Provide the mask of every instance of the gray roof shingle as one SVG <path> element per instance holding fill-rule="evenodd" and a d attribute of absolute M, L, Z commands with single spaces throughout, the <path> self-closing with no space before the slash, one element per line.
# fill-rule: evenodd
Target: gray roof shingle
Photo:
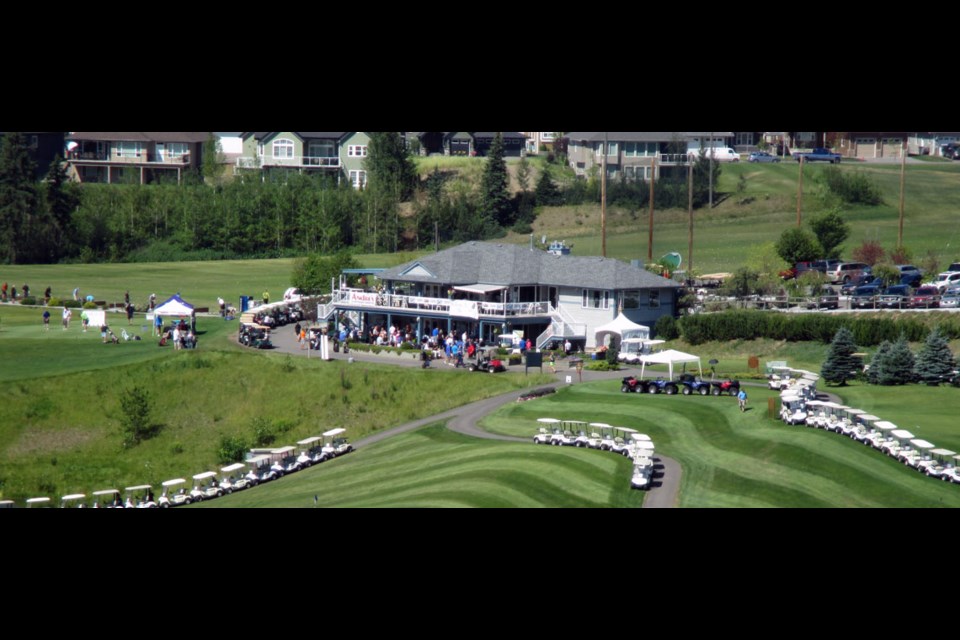
<path fill-rule="evenodd" d="M 381 280 L 420 282 L 450 285 L 488 284 L 501 285 L 544 285 L 616 290 L 650 288 L 678 288 L 679 284 L 618 260 L 599 257 L 555 256 L 539 250 L 530 250 L 527 246 L 485 242 L 469 242 L 387 270 L 379 274 Z M 401 275 L 418 263 L 436 277 L 408 276 Z"/>
<path fill-rule="evenodd" d="M 192 143 L 205 142 L 210 137 L 210 132 L 72 132 L 66 139 L 71 140 L 149 142 L 181 142 Z"/>

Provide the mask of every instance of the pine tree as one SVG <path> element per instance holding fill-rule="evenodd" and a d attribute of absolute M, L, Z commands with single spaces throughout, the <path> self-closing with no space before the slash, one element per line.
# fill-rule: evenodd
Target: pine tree
<path fill-rule="evenodd" d="M 43 192 L 44 206 L 51 225 L 51 234 L 52 252 L 49 262 L 55 262 L 67 254 L 69 249 L 67 242 L 72 216 L 80 203 L 80 197 L 76 186 L 68 181 L 66 168 L 58 155 L 50 165 L 46 178 Z"/>
<path fill-rule="evenodd" d="M 539 206 L 554 206 L 562 204 L 562 196 L 557 186 L 553 181 L 548 170 L 545 166 L 536 186 L 536 201 Z"/>
<path fill-rule="evenodd" d="M 501 133 L 497 132 L 489 151 L 484 168 L 481 184 L 481 197 L 480 208 L 482 216 L 502 226 L 509 226 L 513 221 L 513 208 L 508 189 L 508 176 L 504 153 L 503 139 Z"/>
<path fill-rule="evenodd" d="M 853 379 L 862 368 L 861 357 L 853 355 L 857 352 L 857 346 L 854 341 L 852 332 L 847 327 L 842 327 L 835 335 L 822 368 L 821 374 L 825 381 L 833 383 L 839 383 L 841 387 L 846 385 L 847 380 Z"/>
<path fill-rule="evenodd" d="M 364 167 L 368 174 L 368 183 L 371 188 L 379 189 L 384 192 L 394 194 L 399 202 L 410 198 L 418 181 L 416 167 L 403 141 L 398 132 L 371 132 L 367 157 L 364 162 Z"/>
<path fill-rule="evenodd" d="M 924 345 L 917 355 L 914 370 L 920 381 L 935 386 L 949 377 L 956 368 L 957 362 L 949 347 L 948 343 L 937 326 L 928 336 Z"/>
<path fill-rule="evenodd" d="M 913 354 L 910 350 L 905 337 L 902 335 L 893 345 L 882 361 L 878 377 L 878 383 L 882 385 L 899 385 L 908 383 L 912 381 L 915 361 Z"/>
<path fill-rule="evenodd" d="M 30 241 L 30 236 L 33 229 L 33 218 L 36 213 L 36 193 L 34 185 L 35 166 L 29 156 L 25 139 L 21 132 L 8 132 L 0 144 L 0 263 L 17 263 L 18 248 Z"/>
<path fill-rule="evenodd" d="M 881 384 L 879 382 L 884 360 L 885 360 L 893 346 L 891 342 L 884 340 L 879 346 L 872 359 L 869 367 L 866 373 L 869 384 Z"/>

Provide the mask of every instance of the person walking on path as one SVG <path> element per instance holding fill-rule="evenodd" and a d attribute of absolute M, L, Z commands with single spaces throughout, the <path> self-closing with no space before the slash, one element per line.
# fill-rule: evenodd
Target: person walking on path
<path fill-rule="evenodd" d="M 128 301 L 126 305 L 126 312 L 128 321 L 128 325 L 132 324 L 132 320 L 134 315 L 135 309 L 134 305 Z"/>
<path fill-rule="evenodd" d="M 549 365 L 552 373 L 556 374 L 556 356 L 554 352 L 550 353 L 549 361 Z"/>
<path fill-rule="evenodd" d="M 746 391 L 742 387 L 738 394 L 737 399 L 738 397 L 739 408 L 741 412 L 746 412 L 746 406 L 748 397 Z"/>

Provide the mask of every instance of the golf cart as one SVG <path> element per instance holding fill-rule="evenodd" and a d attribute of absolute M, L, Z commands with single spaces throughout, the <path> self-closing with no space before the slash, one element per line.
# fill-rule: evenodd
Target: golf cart
<path fill-rule="evenodd" d="M 907 453 L 910 449 L 909 441 L 915 438 L 914 434 L 904 429 L 897 429 L 890 432 L 891 438 L 881 445 L 881 451 L 894 458 L 898 458 L 901 452 Z"/>
<path fill-rule="evenodd" d="M 538 433 L 533 436 L 533 440 L 534 444 L 552 444 L 553 438 L 562 436 L 563 432 L 560 420 L 552 418 L 541 418 L 536 421 L 541 425 L 538 429 Z"/>
<path fill-rule="evenodd" d="M 187 493 L 186 488 L 187 481 L 181 478 L 164 481 L 162 484 L 163 489 L 162 494 L 155 506 L 162 508 L 168 508 L 192 504 L 193 498 Z"/>
<path fill-rule="evenodd" d="M 106 490 L 101 490 L 93 492 L 95 502 L 94 503 L 93 508 L 123 508 L 123 503 L 119 491 L 115 489 L 110 489 Z"/>
<path fill-rule="evenodd" d="M 626 457 L 630 457 L 632 450 L 631 444 L 627 442 L 627 438 L 631 437 L 638 433 L 634 429 L 623 427 L 614 427 L 614 434 L 613 443 L 609 446 L 609 450 L 615 453 L 622 455 Z"/>
<path fill-rule="evenodd" d="M 909 466 L 922 472 L 925 472 L 927 467 L 935 463 L 934 459 L 930 456 L 930 451 L 936 448 L 936 445 L 922 439 L 915 439 L 910 442 L 917 455 L 901 454 L 905 456 L 900 460 Z"/>
<path fill-rule="evenodd" d="M 261 483 L 270 481 L 280 477 L 275 470 L 271 469 L 271 460 L 269 455 L 258 455 L 254 454 L 244 462 L 250 467 L 250 471 L 246 474 L 245 478 L 250 482 L 250 486 L 254 486 Z"/>
<path fill-rule="evenodd" d="M 303 467 L 308 467 L 325 461 L 328 456 L 323 452 L 322 437 L 316 436 L 296 442 L 301 450 L 297 460 Z"/>
<path fill-rule="evenodd" d="M 39 497 L 35 498 L 30 498 L 25 501 L 28 508 L 39 508 L 43 507 L 47 508 L 50 507 L 51 499 L 48 497 Z"/>
<path fill-rule="evenodd" d="M 612 429 L 612 426 L 606 423 L 589 423 L 590 430 L 586 436 L 585 446 L 594 449 L 600 449 L 603 442 L 605 429 Z"/>
<path fill-rule="evenodd" d="M 244 475 L 236 473 L 246 468 L 243 463 L 235 463 L 221 469 L 222 477 L 220 483 L 220 487 L 228 494 L 234 491 L 239 491 L 248 488 L 250 486 L 250 482 Z"/>
<path fill-rule="evenodd" d="M 151 485 L 137 485 L 139 486 L 125 487 L 126 498 L 124 504 L 124 508 L 157 508 L 158 505 L 154 498 Z"/>
<path fill-rule="evenodd" d="M 633 474 L 631 480 L 631 487 L 637 489 L 645 490 L 650 488 L 653 472 L 652 461 L 644 462 L 637 461 L 634 467 Z"/>
<path fill-rule="evenodd" d="M 190 493 L 191 500 L 199 502 L 208 499 L 212 499 L 220 497 L 224 494 L 224 490 L 216 479 L 217 473 L 211 471 L 193 475 L 194 486 Z"/>
<path fill-rule="evenodd" d="M 292 446 L 286 446 L 273 450 L 272 454 L 276 463 L 280 465 L 284 474 L 294 473 L 299 471 L 305 466 L 298 461 L 296 447 Z"/>
<path fill-rule="evenodd" d="M 328 458 L 340 456 L 353 451 L 353 447 L 349 443 L 346 438 L 342 437 L 346 430 L 342 428 L 337 428 L 323 433 L 324 443 L 322 450 Z"/>
<path fill-rule="evenodd" d="M 797 395 L 786 395 L 781 397 L 781 404 L 780 417 L 782 421 L 790 425 L 804 424 L 807 418 L 807 414 L 804 408 L 805 404 Z"/>
<path fill-rule="evenodd" d="M 947 464 L 945 467 L 941 475 L 941 479 L 955 483 L 960 484 L 960 467 L 958 467 L 954 464 Z M 960 461 L 960 455 L 955 455 L 953 459 Z"/>
<path fill-rule="evenodd" d="M 946 449 L 939 448 L 930 450 L 930 454 L 937 456 L 936 460 L 930 459 L 921 461 L 917 469 L 923 472 L 928 476 L 942 479 L 946 481 L 950 481 L 950 474 L 955 471 L 953 463 L 944 462 L 944 458 L 956 455 L 956 452 Z"/>
<path fill-rule="evenodd" d="M 468 364 L 468 370 L 472 372 L 487 372 L 494 373 L 507 371 L 502 360 L 497 357 L 495 348 L 488 348 L 477 352 L 477 360 Z"/>
<path fill-rule="evenodd" d="M 61 508 L 86 508 L 86 494 L 72 494 L 61 497 Z"/>

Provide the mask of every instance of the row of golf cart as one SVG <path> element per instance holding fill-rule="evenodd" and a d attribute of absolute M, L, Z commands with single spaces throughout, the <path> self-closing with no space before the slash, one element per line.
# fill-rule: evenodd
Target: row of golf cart
<path fill-rule="evenodd" d="M 684 373 L 674 380 L 667 380 L 661 377 L 648 380 L 632 376 L 622 378 L 621 393 L 638 393 L 675 395 L 679 393 L 683 395 L 719 396 L 724 395 L 736 396 L 740 390 L 740 384 L 739 380 L 726 379 L 722 380 L 704 380 L 692 374 Z"/>
<path fill-rule="evenodd" d="M 89 497 L 85 494 L 71 494 L 61 498 L 60 507 L 99 508 L 170 508 L 213 499 L 255 486 L 353 451 L 353 447 L 343 436 L 345 429 L 336 428 L 317 436 L 298 441 L 297 446 L 289 446 L 273 449 L 252 449 L 245 462 L 232 464 L 221 469 L 219 473 L 210 471 L 192 475 L 192 484 L 182 477 L 162 482 L 161 496 L 155 497 L 152 485 L 138 485 L 124 489 L 125 498 L 117 488 L 93 492 Z M 28 507 L 55 506 L 49 497 L 30 498 L 25 502 Z M 13 501 L 1 501 L 0 507 L 14 507 Z"/>
<path fill-rule="evenodd" d="M 646 489 L 650 487 L 654 472 L 653 456 L 655 448 L 649 436 L 627 427 L 617 427 L 604 423 L 587 423 L 583 421 L 548 418 L 540 418 L 538 431 L 533 437 L 534 444 L 544 444 L 558 446 L 570 446 L 608 451 L 630 458 L 633 462 L 634 468 L 631 484 L 633 488 Z"/>
<path fill-rule="evenodd" d="M 789 425 L 804 425 L 838 433 L 872 447 L 929 476 L 954 483 L 960 483 L 960 473 L 954 460 L 960 460 L 956 452 L 941 448 L 925 440 L 917 438 L 914 434 L 865 411 L 830 402 L 799 395 L 790 390 L 786 390 L 781 393 L 780 418 Z"/>

